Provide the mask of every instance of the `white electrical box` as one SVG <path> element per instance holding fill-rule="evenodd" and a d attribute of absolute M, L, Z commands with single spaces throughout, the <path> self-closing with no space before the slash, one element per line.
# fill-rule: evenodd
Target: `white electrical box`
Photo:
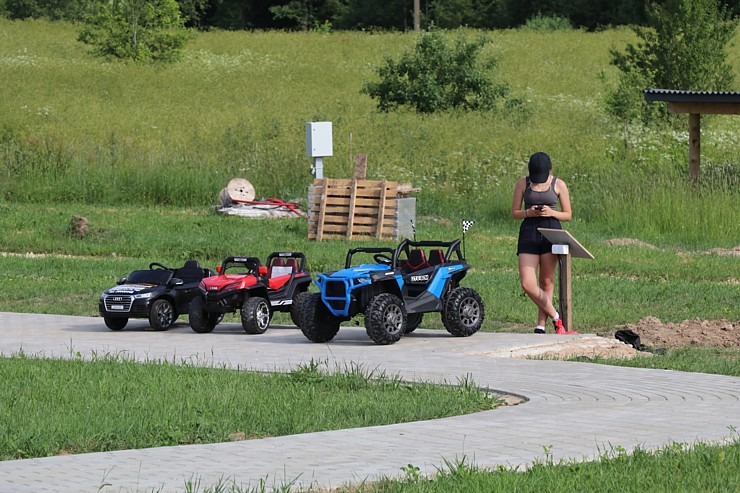
<path fill-rule="evenodd" d="M 565 244 L 553 244 L 552 247 L 552 252 L 553 254 L 562 255 L 568 255 L 569 253 L 569 245 Z"/>
<path fill-rule="evenodd" d="M 324 157 L 333 156 L 332 122 L 306 122 L 306 153 L 308 157 Z"/>

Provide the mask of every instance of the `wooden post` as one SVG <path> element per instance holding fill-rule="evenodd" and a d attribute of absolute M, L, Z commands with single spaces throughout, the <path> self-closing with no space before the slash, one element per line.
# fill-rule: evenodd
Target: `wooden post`
<path fill-rule="evenodd" d="M 367 154 L 361 154 L 356 155 L 354 164 L 355 168 L 354 174 L 354 178 L 363 180 L 366 179 L 367 163 Z"/>
<path fill-rule="evenodd" d="M 413 27 L 415 32 L 419 32 L 420 30 L 420 0 L 414 0 L 413 5 Z"/>
<path fill-rule="evenodd" d="M 559 312 L 564 324 L 566 330 L 572 330 L 572 306 L 571 271 L 572 261 L 570 253 L 558 256 L 560 260 L 559 265 Z"/>
<path fill-rule="evenodd" d="M 567 331 L 572 331 L 572 300 L 571 263 L 572 257 L 594 259 L 593 255 L 571 235 L 567 231 L 559 229 L 541 228 L 537 229 L 541 233 L 553 244 L 552 251 L 559 258 L 559 305 L 558 310 L 564 326 Z"/>
<path fill-rule="evenodd" d="M 696 113 L 691 113 L 689 116 L 689 178 L 691 182 L 697 182 L 699 178 L 700 170 L 700 114 Z"/>

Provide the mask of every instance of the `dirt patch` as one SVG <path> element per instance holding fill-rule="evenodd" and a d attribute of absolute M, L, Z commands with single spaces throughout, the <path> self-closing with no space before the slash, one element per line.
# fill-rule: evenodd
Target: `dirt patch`
<path fill-rule="evenodd" d="M 633 324 L 628 324 L 623 328 L 632 330 L 639 335 L 641 344 L 651 347 L 660 348 L 673 348 L 691 346 L 710 346 L 728 348 L 740 348 L 740 321 L 732 322 L 725 319 L 713 320 L 702 320 L 698 319 L 688 320 L 678 323 L 663 323 L 657 317 L 648 316 Z"/>
<path fill-rule="evenodd" d="M 604 244 L 612 246 L 621 246 L 634 245 L 650 249 L 656 249 L 655 246 L 637 239 L 627 238 L 614 238 L 614 239 L 605 240 Z"/>
<path fill-rule="evenodd" d="M 587 339 L 579 339 L 567 344 L 563 344 L 560 348 L 542 353 L 541 357 L 544 359 L 552 359 L 565 360 L 573 358 L 583 358 L 594 359 L 598 358 L 609 359 L 631 359 L 637 357 L 650 357 L 652 354 L 648 352 L 639 351 L 633 347 L 618 340 L 614 340 L 605 338 L 598 344 L 591 344 Z"/>
<path fill-rule="evenodd" d="M 706 252 L 709 254 L 715 254 L 721 256 L 740 256 L 740 245 L 731 249 L 717 248 L 711 249 Z"/>
<path fill-rule="evenodd" d="M 733 322 L 725 319 L 713 320 L 703 320 L 699 319 L 687 320 L 677 323 L 664 323 L 654 316 L 647 316 L 635 323 L 615 328 L 611 334 L 595 335 L 585 335 L 559 340 L 536 343 L 529 343 L 519 348 L 508 348 L 490 354 L 501 357 L 554 359 L 563 360 L 574 358 L 588 358 L 629 359 L 637 357 L 651 357 L 654 350 L 676 348 L 691 346 L 701 346 L 740 349 L 740 321 Z M 640 342 L 645 348 L 641 351 L 616 339 L 613 334 L 620 329 L 629 329 L 640 335 Z"/>

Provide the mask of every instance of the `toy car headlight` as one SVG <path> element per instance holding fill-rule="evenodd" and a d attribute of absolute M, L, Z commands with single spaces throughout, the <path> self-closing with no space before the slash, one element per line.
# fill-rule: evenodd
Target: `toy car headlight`
<path fill-rule="evenodd" d="M 355 281 L 356 284 L 363 284 L 368 283 L 372 280 L 369 277 L 367 278 L 357 278 Z"/>
<path fill-rule="evenodd" d="M 147 293 L 134 294 L 133 297 L 135 299 L 147 299 L 151 297 L 153 293 L 149 292 Z"/>

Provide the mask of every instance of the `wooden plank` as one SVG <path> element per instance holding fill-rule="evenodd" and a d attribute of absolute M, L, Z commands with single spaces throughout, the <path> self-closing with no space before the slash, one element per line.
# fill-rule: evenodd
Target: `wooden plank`
<path fill-rule="evenodd" d="M 740 104 L 728 102 L 727 103 L 675 102 L 669 102 L 668 108 L 671 113 L 707 114 L 723 114 L 740 115 Z"/>
<path fill-rule="evenodd" d="M 334 205 L 349 206 L 350 201 L 350 197 L 325 196 L 324 202 L 328 205 Z M 356 197 L 355 202 L 356 206 L 374 207 L 378 207 L 378 198 L 366 198 Z M 322 197 L 317 197 L 311 200 L 310 208 L 320 205 L 322 201 Z M 387 206 L 396 208 L 395 202 L 396 198 L 387 199 Z"/>
<path fill-rule="evenodd" d="M 386 187 L 387 183 L 384 179 L 382 186 L 382 193 L 379 202 L 378 208 L 377 227 L 376 234 L 378 239 L 382 239 L 382 234 L 384 218 L 384 212 L 386 205 L 386 195 L 387 189 Z"/>

